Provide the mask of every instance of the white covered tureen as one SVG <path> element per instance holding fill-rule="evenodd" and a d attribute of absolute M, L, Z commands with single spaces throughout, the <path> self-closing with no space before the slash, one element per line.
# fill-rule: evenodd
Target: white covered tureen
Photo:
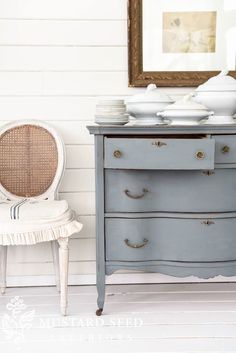
<path fill-rule="evenodd" d="M 234 123 L 233 116 L 236 112 L 236 80 L 232 76 L 228 75 L 228 71 L 222 71 L 220 74 L 211 78 L 206 82 L 198 87 L 195 92 L 195 96 L 194 100 L 205 105 L 208 109 L 213 110 L 215 114 L 209 119 L 208 123 L 212 123 L 216 124 L 218 123 L 223 124 L 230 123 Z"/>
<path fill-rule="evenodd" d="M 168 123 L 180 125 L 195 125 L 204 120 L 204 123 L 208 117 L 215 113 L 209 111 L 206 107 L 201 104 L 194 102 L 192 98 L 193 94 L 190 94 L 185 96 L 181 99 L 177 101 L 173 104 L 167 106 L 164 111 L 157 113 L 158 116 L 164 119 Z"/>
<path fill-rule="evenodd" d="M 127 111 L 130 115 L 136 119 L 135 124 L 143 125 L 156 124 L 163 123 L 163 118 L 157 117 L 156 113 L 161 111 L 168 105 L 174 102 L 168 95 L 158 89 L 155 84 L 149 84 L 145 92 L 144 93 L 135 95 L 125 102 L 127 106 Z"/>

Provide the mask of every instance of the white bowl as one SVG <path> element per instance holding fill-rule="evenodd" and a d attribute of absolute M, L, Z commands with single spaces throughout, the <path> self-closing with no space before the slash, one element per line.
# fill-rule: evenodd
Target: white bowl
<path fill-rule="evenodd" d="M 159 112 L 162 111 L 166 106 L 170 104 L 170 102 L 127 102 L 127 112 L 136 119 L 141 121 L 145 123 L 145 121 L 148 123 L 153 123 L 153 124 L 162 122 L 162 119 L 156 115 L 158 111 Z"/>
<path fill-rule="evenodd" d="M 123 125 L 128 123 L 130 118 L 126 117 L 122 119 L 112 119 L 114 118 L 109 119 L 101 117 L 95 117 L 95 123 L 99 124 L 100 125 Z"/>
<path fill-rule="evenodd" d="M 130 98 L 126 101 L 127 111 L 131 116 L 137 119 L 137 123 L 142 121 L 143 123 L 152 124 L 156 124 L 161 123 L 161 118 L 156 117 L 156 113 L 161 111 L 167 106 L 174 102 L 169 96 L 157 88 L 155 84 L 150 84 L 147 88 L 144 93 L 138 94 Z"/>
<path fill-rule="evenodd" d="M 194 100 L 203 104 L 209 109 L 213 110 L 215 114 L 211 121 L 216 120 L 216 123 L 232 123 L 233 116 L 236 112 L 236 80 L 232 76 L 228 75 L 228 71 L 223 71 L 216 76 L 212 77 L 206 82 L 198 87 L 195 92 L 195 96 Z"/>
<path fill-rule="evenodd" d="M 115 99 L 113 100 L 102 100 L 98 101 L 98 103 L 96 104 L 106 106 L 110 105 L 108 106 L 112 105 L 117 106 L 124 105 L 124 100 Z"/>
<path fill-rule="evenodd" d="M 128 123 L 128 121 L 123 121 L 125 122 L 119 121 L 110 121 L 112 122 L 106 121 L 102 121 L 103 120 L 99 121 L 95 121 L 96 124 L 106 126 L 111 126 L 116 125 L 114 126 L 120 125 L 124 125 Z"/>
<path fill-rule="evenodd" d="M 236 91 L 221 91 L 217 92 L 215 91 L 213 92 L 197 92 L 195 97 L 193 99 L 197 102 L 201 103 L 208 107 L 208 109 L 214 110 L 215 114 L 215 119 L 216 121 L 220 121 L 222 123 L 227 123 L 231 121 L 233 116 L 236 112 Z"/>
<path fill-rule="evenodd" d="M 115 115 L 111 114 L 112 115 L 95 114 L 95 118 L 98 119 L 102 119 L 106 120 L 104 119 L 111 120 L 120 120 L 118 119 L 122 120 L 129 119 L 129 115 L 127 114 L 119 114 Z"/>
<path fill-rule="evenodd" d="M 164 119 L 164 122 L 168 123 L 175 125 L 196 125 L 200 123 L 201 121 L 204 122 L 208 122 L 205 120 L 209 118 L 207 117 L 213 116 L 214 113 L 206 110 L 184 110 L 180 110 L 182 111 L 175 109 L 177 110 L 168 110 L 161 112 L 157 113 L 157 115 L 163 119 Z"/>
<path fill-rule="evenodd" d="M 113 107 L 102 107 L 96 106 L 96 112 L 109 113 L 122 113 L 126 112 L 126 107 L 124 107 L 126 106 L 117 108 Z"/>

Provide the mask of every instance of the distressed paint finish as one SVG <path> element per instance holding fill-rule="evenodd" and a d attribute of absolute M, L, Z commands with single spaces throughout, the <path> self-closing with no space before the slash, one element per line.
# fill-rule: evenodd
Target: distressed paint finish
<path fill-rule="evenodd" d="M 104 303 L 105 297 L 105 235 L 104 220 L 105 222 L 104 213 L 104 170 L 103 166 L 104 146 L 103 136 L 95 136 L 95 157 L 96 179 L 96 279 L 98 295 L 97 301 L 98 309 L 96 313 L 99 317 L 103 310 Z"/>
<path fill-rule="evenodd" d="M 216 126 L 207 125 L 197 126 L 171 126 L 139 127 L 130 125 L 119 127 L 88 126 L 90 133 L 95 135 L 96 174 L 97 250 L 97 264 L 98 316 L 102 313 L 105 295 L 105 276 L 122 269 L 143 270 L 149 272 L 157 272 L 178 277 L 195 276 L 202 278 L 210 278 L 218 275 L 231 276 L 236 275 L 236 205 L 234 192 L 236 184 L 236 127 L 228 125 Z M 196 155 L 198 151 L 204 151 L 204 157 L 197 160 Z"/>
<path fill-rule="evenodd" d="M 105 171 L 105 204 L 106 212 L 155 212 L 159 211 L 180 212 L 228 212 L 236 210 L 236 198 L 232 190 L 236 189 L 236 169 L 230 168 L 225 169 L 215 169 L 214 171 L 204 170 L 175 171 L 151 170 L 117 170 L 111 169 Z M 198 188 L 194 187 L 198 184 Z"/>
<path fill-rule="evenodd" d="M 135 138 L 131 139 L 123 138 L 105 138 L 105 168 L 134 169 L 140 169 L 167 170 L 172 169 L 176 170 L 203 169 L 214 169 L 214 162 L 215 140 L 207 138 L 200 139 L 150 138 Z M 199 153 L 203 154 L 203 158 L 198 158 Z M 119 152 L 119 156 L 115 155 Z"/>

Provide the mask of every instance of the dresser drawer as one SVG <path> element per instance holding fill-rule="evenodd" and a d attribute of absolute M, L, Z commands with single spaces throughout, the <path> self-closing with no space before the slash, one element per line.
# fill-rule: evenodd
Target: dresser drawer
<path fill-rule="evenodd" d="M 145 261 L 158 260 L 204 262 L 225 261 L 236 260 L 236 218 L 201 219 L 162 218 L 123 219 L 109 218 L 105 220 L 106 252 L 106 261 Z"/>
<path fill-rule="evenodd" d="M 214 136 L 215 142 L 215 162 L 218 163 L 236 163 L 236 135 L 217 135 L 219 136 Z"/>
<path fill-rule="evenodd" d="M 214 171 L 204 170 L 173 171 L 135 170 L 131 171 L 125 170 L 114 170 L 110 169 L 105 171 L 105 208 L 106 212 L 150 212 L 154 211 L 179 212 L 223 212 L 236 211 L 236 197 L 232 190 L 236 190 L 236 169 L 215 169 Z"/>
<path fill-rule="evenodd" d="M 172 138 L 129 138 L 105 138 L 105 168 L 124 169 L 167 169 L 171 170 L 176 169 L 214 169 L 214 161 L 215 143 L 214 139 L 200 138 L 193 139 L 183 138 L 178 139 Z"/>

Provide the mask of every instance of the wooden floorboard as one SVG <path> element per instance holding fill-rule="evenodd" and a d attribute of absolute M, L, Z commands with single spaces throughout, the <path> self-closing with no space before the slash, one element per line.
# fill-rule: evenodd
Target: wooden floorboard
<path fill-rule="evenodd" d="M 116 352 L 123 353 L 142 352 L 191 353 L 202 352 L 207 353 L 212 352 L 217 353 L 236 352 L 236 283 L 209 283 L 177 284 L 121 285 L 108 285 L 106 289 L 106 303 L 104 309 L 104 314 L 100 317 L 95 316 L 97 292 L 95 286 L 74 286 L 69 288 L 69 315 L 63 319 L 59 314 L 59 294 L 54 287 L 8 288 L 5 295 L 0 297 L 0 351 L 13 352 L 21 351 L 25 353 L 32 352 L 37 353 L 45 350 L 59 353 L 64 352 Z M 17 296 L 23 306 L 13 315 L 13 307 Z"/>

